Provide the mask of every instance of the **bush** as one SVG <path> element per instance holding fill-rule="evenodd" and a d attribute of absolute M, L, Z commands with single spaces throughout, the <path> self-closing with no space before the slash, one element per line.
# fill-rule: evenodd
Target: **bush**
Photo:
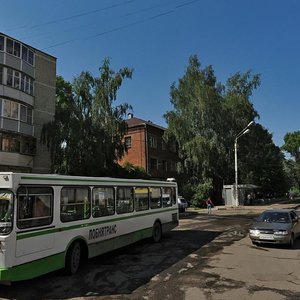
<path fill-rule="evenodd" d="M 208 178 L 205 182 L 195 185 L 193 189 L 194 189 L 194 194 L 192 198 L 192 205 L 196 207 L 203 207 L 205 199 L 207 199 L 210 195 L 211 192 L 213 188 L 212 181 L 212 179 Z"/>

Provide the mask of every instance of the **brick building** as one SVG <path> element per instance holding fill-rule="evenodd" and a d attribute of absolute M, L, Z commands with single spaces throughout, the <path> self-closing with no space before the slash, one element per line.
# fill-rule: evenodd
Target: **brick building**
<path fill-rule="evenodd" d="M 50 154 L 46 147 L 40 143 L 40 137 L 43 124 L 48 122 L 53 119 L 55 111 L 56 67 L 56 58 L 49 55 L 26 44 L 0 32 L 0 171 L 14 171 L 23 172 L 46 173 L 50 172 Z"/>
<path fill-rule="evenodd" d="M 151 122 L 133 117 L 130 113 L 130 117 L 126 120 L 128 127 L 128 131 L 125 137 L 125 142 L 129 151 L 118 164 L 122 165 L 126 162 L 129 162 L 136 166 L 142 166 L 153 178 L 160 179 L 164 179 L 171 177 L 176 177 L 176 166 L 178 159 L 176 142 L 166 144 L 162 138 L 166 129 Z"/>

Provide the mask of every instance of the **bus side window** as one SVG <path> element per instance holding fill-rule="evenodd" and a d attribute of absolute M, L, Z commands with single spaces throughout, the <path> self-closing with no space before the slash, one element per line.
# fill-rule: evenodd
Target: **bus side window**
<path fill-rule="evenodd" d="M 18 189 L 17 205 L 18 209 L 17 226 L 22 229 L 31 227 L 42 226 L 51 224 L 53 216 L 53 192 L 51 188 L 47 187 L 22 187 Z"/>
<path fill-rule="evenodd" d="M 96 187 L 93 189 L 92 204 L 92 213 L 93 217 L 100 217 L 104 216 L 113 215 L 115 211 L 114 192 L 114 188 L 110 187 Z"/>
<path fill-rule="evenodd" d="M 90 193 L 89 188 L 85 187 L 77 187 L 79 188 L 71 187 L 63 187 L 61 191 L 61 206 L 60 204 L 61 209 L 60 216 L 62 222 L 68 222 L 78 220 L 88 219 L 90 216 L 90 196 L 89 198 Z"/>
<path fill-rule="evenodd" d="M 150 205 L 151 209 L 160 208 L 162 207 L 162 200 L 161 189 L 159 188 L 150 188 Z"/>
<path fill-rule="evenodd" d="M 129 187 L 118 187 L 117 189 L 116 208 L 117 213 L 120 214 L 131 212 L 133 212 L 134 207 L 134 203 L 133 201 L 134 197 L 133 188 Z"/>
<path fill-rule="evenodd" d="M 165 188 L 163 188 L 163 207 L 167 207 L 172 206 L 172 193 L 171 188 L 167 187 Z"/>
<path fill-rule="evenodd" d="M 135 189 L 135 210 L 137 211 L 148 210 L 149 208 L 149 190 L 148 188 L 140 187 L 136 188 Z"/>
<path fill-rule="evenodd" d="M 171 189 L 172 199 L 172 204 L 175 205 L 177 204 L 176 190 L 173 186 Z"/>

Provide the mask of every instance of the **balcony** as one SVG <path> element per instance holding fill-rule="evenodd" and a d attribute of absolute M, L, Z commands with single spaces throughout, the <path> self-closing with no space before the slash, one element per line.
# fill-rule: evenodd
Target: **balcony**
<path fill-rule="evenodd" d="M 14 153 L 4 152 L 0 151 L 0 160 L 2 165 L 13 166 L 17 166 L 25 168 L 31 168 L 32 170 L 33 164 L 33 157 L 28 155 L 18 154 L 20 153 Z"/>
<path fill-rule="evenodd" d="M 20 121 L 3 117 L 0 117 L 0 129 L 5 129 L 3 130 L 11 131 L 27 135 L 34 136 L 34 126 Z"/>

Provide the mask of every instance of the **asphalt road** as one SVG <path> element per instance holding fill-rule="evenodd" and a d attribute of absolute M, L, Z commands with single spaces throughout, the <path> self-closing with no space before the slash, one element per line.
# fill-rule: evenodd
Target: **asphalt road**
<path fill-rule="evenodd" d="M 239 210 L 229 209 L 214 211 L 212 216 L 208 216 L 205 210 L 198 212 L 191 211 L 181 215 L 180 226 L 166 235 L 160 243 L 155 244 L 148 239 L 91 260 L 81 268 L 78 274 L 70 277 L 66 276 L 60 271 L 49 274 L 36 279 L 16 283 L 11 286 L 0 286 L 0 299 L 132 299 L 221 299 L 273 299 L 300 299 L 300 244 L 297 240 L 296 249 L 290 250 L 285 247 L 253 247 L 247 235 L 248 229 L 254 217 L 259 213 L 261 209 L 245 209 Z"/>

